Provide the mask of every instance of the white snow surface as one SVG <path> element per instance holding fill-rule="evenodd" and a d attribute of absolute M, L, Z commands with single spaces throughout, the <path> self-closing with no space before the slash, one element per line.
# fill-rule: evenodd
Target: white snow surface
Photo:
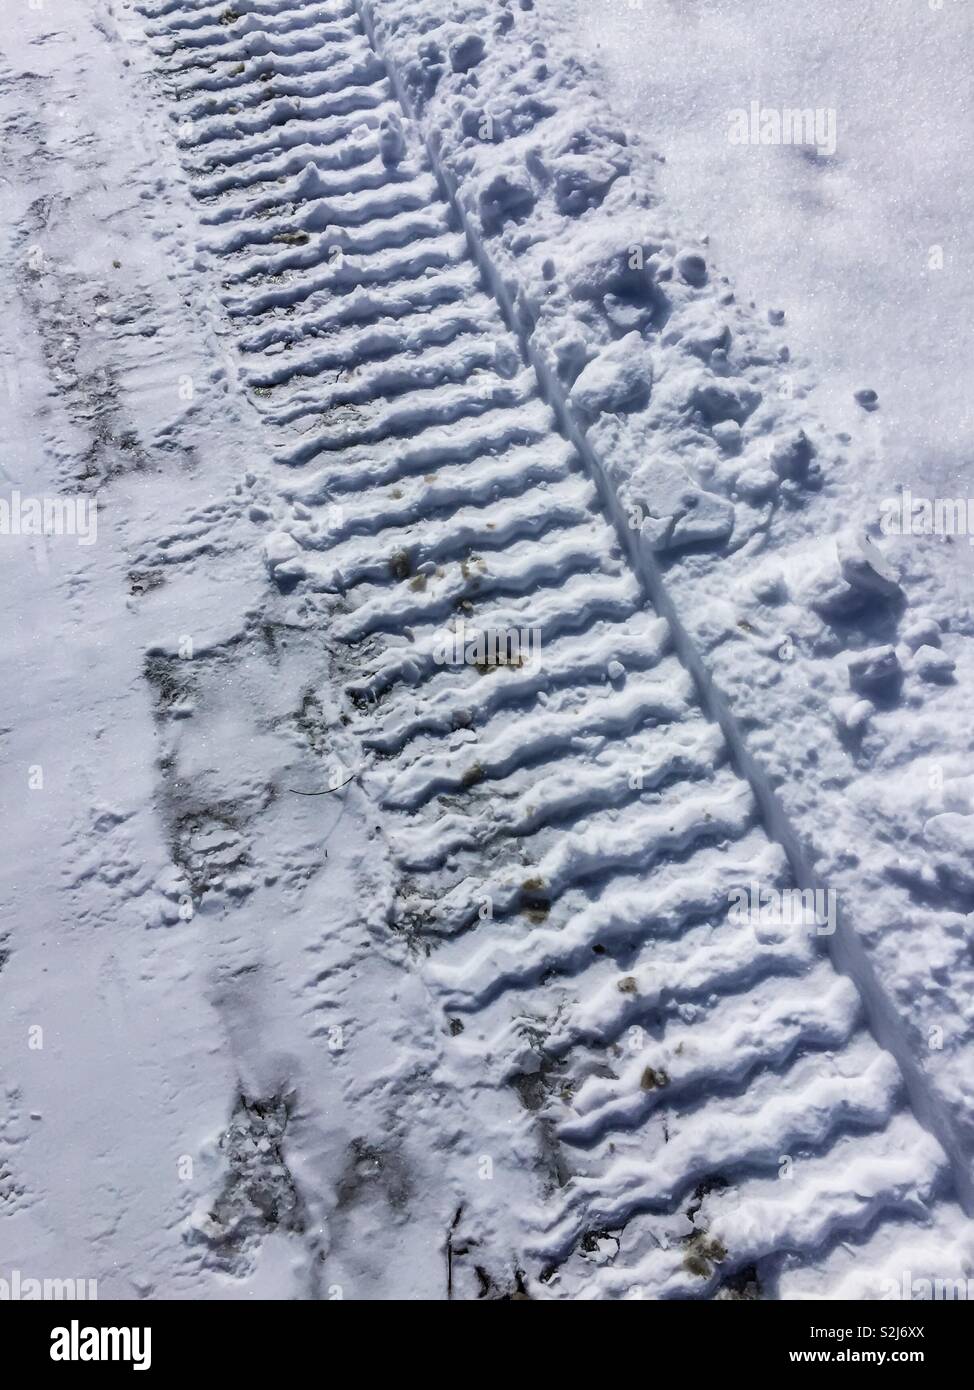
<path fill-rule="evenodd" d="M 854 6 L 827 4 L 782 11 L 772 0 L 633 0 L 608 0 L 599 4 L 538 0 L 539 11 L 598 72 L 600 88 L 619 118 L 666 154 L 656 173 L 661 195 L 681 210 L 687 227 L 709 235 L 711 251 L 741 297 L 755 302 L 760 313 L 783 310 L 789 343 L 814 360 L 816 409 L 838 429 L 850 429 L 860 413 L 852 397 L 863 387 L 877 391 L 881 474 L 870 485 L 902 481 L 934 495 L 968 495 L 974 415 L 966 386 L 974 374 L 974 350 L 968 329 L 974 307 L 974 257 L 967 232 L 974 217 L 969 69 L 974 23 L 970 5 L 953 0 L 863 0 Z M 763 107 L 833 110 L 837 145 L 832 155 L 797 145 L 731 145 L 729 112 L 749 108 L 753 100 Z M 971 555 L 961 546 L 956 560 L 970 571 Z"/>
<path fill-rule="evenodd" d="M 96 1277 L 102 1298 L 885 1297 L 913 1278 L 966 1279 L 974 1272 L 972 1206 L 972 619 L 964 564 L 946 562 L 934 539 L 880 535 L 876 486 L 955 482 L 970 415 L 945 418 L 964 355 L 926 352 L 935 316 L 878 264 L 884 216 L 861 243 L 869 287 L 832 261 L 871 191 L 891 200 L 897 165 L 867 158 L 879 119 L 831 166 L 782 175 L 765 159 L 740 170 L 701 131 L 708 72 L 710 113 L 755 87 L 753 49 L 779 54 L 767 7 L 646 5 L 634 18 L 480 0 L 149 0 L 144 8 L 93 0 L 64 12 L 26 10 L 0 70 L 5 145 L 3 275 L 14 291 L 1 342 L 8 428 L 2 495 L 98 497 L 98 537 L 4 535 L 12 649 L 0 687 L 5 823 L 0 940 L 0 1199 L 4 1266 L 34 1277 Z M 727 911 L 734 890 L 748 884 L 829 891 L 839 908 L 834 933 L 743 927 Z M 541 666 L 444 668 L 436 652 L 456 621 L 542 634 Z M 959 215 L 947 231 L 941 342 L 956 342 L 966 288 Z M 904 300 L 913 385 L 901 392 L 884 344 Z M 774 259 L 797 226 L 796 190 L 812 210 L 799 222 L 821 259 Z M 782 57 L 761 99 L 806 101 Z M 934 378 L 944 408 L 926 436 L 919 401 Z M 758 186 L 769 208 L 752 243 L 741 228 Z M 840 111 L 856 58 L 847 40 L 834 79 Z M 706 65 L 680 39 L 689 23 L 709 36 Z M 851 382 L 878 389 L 878 411 L 847 402 Z M 918 214 L 905 238 L 937 241 Z M 924 468 L 900 475 L 921 438 Z"/>

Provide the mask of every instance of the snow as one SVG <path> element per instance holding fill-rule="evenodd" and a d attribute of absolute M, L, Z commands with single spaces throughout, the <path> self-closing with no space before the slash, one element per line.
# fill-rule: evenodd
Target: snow
<path fill-rule="evenodd" d="M 879 461 L 883 477 L 923 480 L 934 495 L 963 493 L 974 436 L 974 418 L 965 384 L 974 374 L 974 355 L 968 330 L 974 298 L 974 262 L 967 233 L 974 214 L 971 188 L 968 55 L 974 27 L 970 6 L 959 0 L 865 0 L 853 8 L 830 5 L 791 10 L 785 23 L 774 0 L 703 0 L 681 7 L 664 0 L 606 0 L 596 5 L 565 0 L 536 0 L 545 20 L 566 30 L 573 52 L 591 55 L 605 76 L 604 89 L 616 115 L 666 156 L 656 172 L 662 197 L 680 210 L 690 231 L 708 235 L 712 253 L 742 299 L 753 300 L 761 313 L 783 313 L 791 345 L 814 363 L 817 404 L 835 430 L 856 428 L 855 392 L 876 391 Z M 833 155 L 787 144 L 731 145 L 729 114 L 754 102 L 770 110 L 834 111 L 837 144 Z"/>
<path fill-rule="evenodd" d="M 808 15 L 776 30 L 766 5 L 552 7 L 547 1 L 291 0 L 148 0 L 144 11 L 96 0 L 65 15 L 28 10 L 0 97 L 6 137 L 4 273 L 17 289 L 1 343 L 10 440 L 4 495 L 97 500 L 97 534 L 6 534 L 12 655 L 0 687 L 4 760 L 0 1181 L 7 1261 L 33 1277 L 96 1277 L 102 1298 L 881 1297 L 890 1284 L 971 1276 L 971 1057 L 971 609 L 940 539 L 881 529 L 878 497 L 902 476 L 920 497 L 954 478 L 970 422 L 959 410 L 928 431 L 919 403 L 939 371 L 936 400 L 962 399 L 964 277 L 959 190 L 940 289 L 905 256 L 946 201 L 917 153 L 960 89 L 959 9 L 830 30 Z M 713 113 L 754 99 L 839 112 L 811 129 L 818 153 L 713 139 Z M 878 93 L 919 33 L 925 76 L 909 83 L 922 119 L 891 152 Z M 444 660 L 451 637 L 517 630 L 540 644 L 532 661 Z M 774 905 L 798 893 L 829 901 L 828 921 L 789 922 Z M 742 923 L 730 908 L 745 888 L 772 916 Z M 893 315 L 911 343 L 909 390 L 893 349 Z M 942 309 L 938 357 L 920 279 Z M 930 66 L 943 58 L 944 105 L 931 101 Z M 867 53 L 879 66 L 861 92 L 854 81 Z"/>

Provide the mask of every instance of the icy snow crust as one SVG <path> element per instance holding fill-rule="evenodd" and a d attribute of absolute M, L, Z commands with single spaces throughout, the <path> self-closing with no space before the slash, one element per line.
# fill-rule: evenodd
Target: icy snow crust
<path fill-rule="evenodd" d="M 41 148 L 11 84 L 17 329 L 32 367 L 15 396 L 19 474 L 38 488 L 96 487 L 114 517 L 109 557 L 57 550 L 53 572 L 18 576 L 23 664 L 58 712 L 78 701 L 26 638 L 65 600 L 92 593 L 102 669 L 66 624 L 57 640 L 85 670 L 98 749 L 72 744 L 61 796 L 39 804 L 17 787 L 9 841 L 26 860 L 42 804 L 47 842 L 66 846 L 64 884 L 33 892 L 6 871 L 4 1056 L 13 1058 L 0 1151 L 7 1243 L 22 1270 L 75 1265 L 110 1295 L 237 1297 L 884 1297 L 905 1278 L 967 1278 L 974 1253 L 966 1199 L 956 1036 L 930 1075 L 914 1041 L 924 1002 L 893 1009 L 889 943 L 862 953 L 848 846 L 872 824 L 848 810 L 852 772 L 830 789 L 828 835 L 819 781 L 867 756 L 823 726 L 802 682 L 828 685 L 853 649 L 859 722 L 882 720 L 882 683 L 912 669 L 899 639 L 901 581 L 853 534 L 823 558 L 813 528 L 838 507 L 825 446 L 799 400 L 771 400 L 781 352 L 715 285 L 703 250 L 665 236 L 630 142 L 605 119 L 578 64 L 546 49 L 528 7 L 244 0 L 228 6 L 159 0 L 119 30 L 106 8 L 63 22 L 83 61 L 67 65 L 43 23 L 31 59 L 60 98 L 68 65 L 92 115 L 72 137 L 73 177 Z M 787 892 L 797 877 L 839 888 L 845 920 L 834 938 L 734 920 L 729 896 L 752 880 Z M 471 626 L 539 630 L 544 661 L 489 670 L 438 661 L 442 632 L 461 618 Z M 12 767 L 38 762 L 31 681 L 7 687 L 18 715 Z M 938 856 L 962 873 L 965 810 L 955 798 L 931 821 Z M 59 1029 L 57 1067 L 24 1063 L 23 1034 L 45 1011 Z M 735 484 L 733 460 L 756 458 L 757 421 L 769 449 L 763 495 Z M 918 670 L 937 671 L 938 632 L 915 619 Z M 74 975 L 91 979 L 99 1018 L 70 1007 Z M 79 335 L 93 298 L 111 305 L 108 333 Z M 768 631 L 784 612 L 796 626 L 788 663 Z M 942 998 L 959 1001 L 963 969 L 945 962 Z M 962 914 L 921 910 L 952 941 Z M 481 140 L 479 118 L 489 97 L 494 139 Z M 892 894 L 880 856 L 867 869 Z"/>

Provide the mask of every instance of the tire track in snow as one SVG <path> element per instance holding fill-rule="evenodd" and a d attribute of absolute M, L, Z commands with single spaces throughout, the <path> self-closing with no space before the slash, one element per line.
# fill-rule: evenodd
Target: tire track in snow
<path fill-rule="evenodd" d="M 173 115 L 206 240 L 201 269 L 219 279 L 244 384 L 261 413 L 289 516 L 264 542 L 271 581 L 322 595 L 347 678 L 348 716 L 365 752 L 364 784 L 381 807 L 402 874 L 393 925 L 415 943 L 449 1043 L 451 1084 L 468 1097 L 489 1153 L 515 1152 L 538 1170 L 538 1202 L 513 1214 L 520 1262 L 541 1288 L 559 1296 L 752 1296 L 775 1291 L 781 1274 L 825 1259 L 844 1241 L 889 1248 L 932 1219 L 951 1220 L 946 1156 L 909 1110 L 899 1069 L 865 1025 L 859 994 L 803 933 L 763 939 L 729 920 L 729 890 L 756 880 L 782 889 L 793 884 L 787 856 L 766 831 L 750 785 L 734 768 L 725 735 L 701 707 L 686 658 L 626 555 L 574 439 L 548 404 L 485 279 L 353 5 L 292 0 L 236 0 L 231 6 L 171 0 L 141 8 L 175 98 Z M 442 663 L 443 630 L 462 620 L 470 631 L 532 629 L 541 635 L 542 667 Z"/>

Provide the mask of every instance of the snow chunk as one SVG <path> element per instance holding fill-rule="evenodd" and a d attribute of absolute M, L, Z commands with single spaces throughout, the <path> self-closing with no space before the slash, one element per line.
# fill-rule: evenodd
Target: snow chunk
<path fill-rule="evenodd" d="M 670 547 L 708 541 L 719 541 L 729 538 L 734 528 L 735 516 L 733 505 L 715 494 L 706 491 L 692 489 L 684 499 L 687 512 L 675 523 L 670 539 Z"/>
<path fill-rule="evenodd" d="M 864 594 L 890 600 L 899 597 L 902 591 L 892 569 L 877 548 L 863 535 L 856 533 L 846 533 L 837 540 L 837 550 L 842 576 L 853 588 Z"/>
<path fill-rule="evenodd" d="M 386 166 L 392 166 L 400 163 L 405 151 L 405 139 L 402 123 L 397 113 L 393 112 L 383 117 L 381 122 L 378 142 L 381 159 Z"/>
<path fill-rule="evenodd" d="M 684 469 L 671 460 L 653 459 L 640 469 L 638 487 L 634 492 L 634 499 L 649 515 L 642 524 L 641 533 L 655 551 L 660 552 L 696 542 L 725 540 L 730 536 L 734 528 L 735 516 L 733 505 L 723 498 L 695 487 Z"/>
<path fill-rule="evenodd" d="M 855 690 L 864 693 L 880 690 L 892 684 L 902 673 L 894 648 L 889 644 L 854 653 L 849 662 L 849 678 L 851 687 Z"/>
<path fill-rule="evenodd" d="M 953 659 L 940 649 L 929 645 L 921 645 L 914 654 L 911 665 L 924 680 L 940 683 L 947 683 L 953 679 L 956 664 Z"/>
<path fill-rule="evenodd" d="M 829 708 L 837 724 L 840 728 L 856 734 L 862 733 L 875 710 L 875 706 L 867 699 L 854 700 L 846 698 L 838 698 L 830 701 Z"/>
<path fill-rule="evenodd" d="M 570 393 L 570 400 L 577 413 L 589 422 L 602 413 L 632 410 L 647 404 L 652 386 L 653 372 L 650 354 L 640 334 L 633 331 L 601 351 L 580 373 Z"/>
<path fill-rule="evenodd" d="M 761 503 L 778 489 L 779 479 L 771 469 L 753 467 L 742 470 L 737 478 L 736 487 L 738 493 L 747 501 L 753 503 Z"/>
<path fill-rule="evenodd" d="M 815 455 L 815 449 L 803 430 L 799 429 L 794 435 L 776 444 L 772 451 L 770 459 L 771 466 L 780 478 L 786 478 L 803 482 L 807 476 L 809 465 Z"/>
<path fill-rule="evenodd" d="M 707 267 L 705 258 L 697 252 L 690 249 L 684 249 L 676 256 L 676 266 L 679 273 L 685 282 L 695 287 L 703 286 L 707 279 Z"/>
<path fill-rule="evenodd" d="M 900 597 L 902 592 L 892 570 L 879 551 L 865 536 L 855 532 L 847 532 L 837 538 L 833 552 L 826 564 L 813 577 L 808 590 L 808 603 L 826 618 L 844 618 L 858 612 L 871 602 L 890 602 Z"/>
<path fill-rule="evenodd" d="M 742 443 L 741 427 L 733 419 L 716 423 L 713 427 L 712 433 L 715 440 L 719 446 L 725 453 L 733 455 L 740 451 Z"/>
<path fill-rule="evenodd" d="M 938 647 L 940 643 L 940 626 L 934 619 L 922 619 L 914 622 L 906 627 L 903 632 L 903 640 L 911 650 L 915 651 L 921 647 Z"/>
<path fill-rule="evenodd" d="M 304 574 L 303 566 L 297 557 L 301 555 L 301 548 L 292 535 L 283 531 L 276 531 L 269 534 L 263 542 L 263 555 L 268 572 L 273 576 L 286 566 L 286 573 L 292 577 L 300 577 Z"/>
<path fill-rule="evenodd" d="M 463 73 L 468 71 L 481 62 L 484 56 L 485 48 L 483 39 L 476 33 L 471 30 L 449 43 L 449 55 L 451 66 L 454 72 Z"/>

